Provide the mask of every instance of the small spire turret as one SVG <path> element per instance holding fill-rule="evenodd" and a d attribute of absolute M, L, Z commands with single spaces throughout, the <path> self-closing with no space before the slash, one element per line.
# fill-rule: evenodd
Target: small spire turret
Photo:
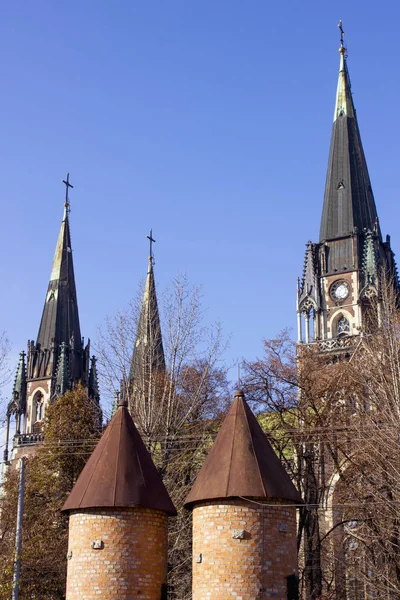
<path fill-rule="evenodd" d="M 92 355 L 90 362 L 90 368 L 88 382 L 88 392 L 89 398 L 92 398 L 98 405 L 100 402 L 100 396 L 98 380 L 97 365 L 96 366 L 97 361 L 96 357 Z"/>
<path fill-rule="evenodd" d="M 21 351 L 19 355 L 19 360 L 18 364 L 12 393 L 12 397 L 8 409 L 10 413 L 15 413 L 24 414 L 26 407 L 26 398 L 27 386 L 26 371 L 25 352 Z"/>
<path fill-rule="evenodd" d="M 62 342 L 60 346 L 59 360 L 58 361 L 55 382 L 55 391 L 54 395 L 58 397 L 63 396 L 70 387 L 70 375 L 69 371 L 68 350 L 66 343 Z"/>

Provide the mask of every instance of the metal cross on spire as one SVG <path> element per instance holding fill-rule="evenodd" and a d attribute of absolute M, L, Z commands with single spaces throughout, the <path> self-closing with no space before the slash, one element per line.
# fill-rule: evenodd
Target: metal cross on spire
<path fill-rule="evenodd" d="M 342 20 L 340 20 L 338 26 L 338 27 L 340 31 L 341 35 L 340 41 L 341 47 L 344 47 L 344 38 L 345 32 L 344 32 L 342 24 Z"/>
<path fill-rule="evenodd" d="M 152 246 L 156 241 L 153 237 L 152 232 L 152 228 L 150 231 L 150 235 L 146 236 L 146 237 L 150 242 L 150 259 L 153 260 L 153 246 Z"/>
<path fill-rule="evenodd" d="M 62 180 L 62 183 L 64 183 L 66 187 L 66 192 L 65 203 L 64 205 L 69 212 L 69 205 L 70 207 L 69 198 L 69 188 L 73 188 L 74 187 L 73 185 L 69 183 L 69 173 L 67 173 L 67 175 L 66 180 Z"/>

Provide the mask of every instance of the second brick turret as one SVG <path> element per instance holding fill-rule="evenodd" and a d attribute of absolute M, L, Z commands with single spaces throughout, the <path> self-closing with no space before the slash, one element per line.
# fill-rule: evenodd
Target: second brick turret
<path fill-rule="evenodd" d="M 239 597 L 243 600 L 285 600 L 296 597 L 297 569 L 296 527 L 296 504 L 301 503 L 301 498 L 246 402 L 243 393 L 239 391 L 235 395 L 234 402 L 222 425 L 216 440 L 186 501 L 186 506 L 193 509 L 193 600 L 219 600 Z"/>

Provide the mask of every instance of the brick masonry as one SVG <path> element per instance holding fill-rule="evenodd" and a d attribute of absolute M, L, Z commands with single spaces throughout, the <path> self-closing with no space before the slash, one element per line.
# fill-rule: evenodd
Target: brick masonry
<path fill-rule="evenodd" d="M 100 598 L 104 600 L 161 600 L 163 586 L 166 582 L 167 572 L 167 555 L 168 537 L 167 514 L 160 511 L 141 508 L 134 509 L 99 509 L 74 511 L 70 513 L 67 585 L 66 600 L 92 600 Z M 92 548 L 92 542 L 99 542 L 100 549 Z"/>
<path fill-rule="evenodd" d="M 268 507 L 238 499 L 224 500 L 200 502 L 193 508 L 193 600 L 287 600 L 287 577 L 297 573 L 296 520 L 296 507 L 281 506 L 279 502 L 267 501 Z M 261 499 L 260 503 L 266 503 L 265 499 Z M 244 537 L 239 539 L 232 536 Z"/>

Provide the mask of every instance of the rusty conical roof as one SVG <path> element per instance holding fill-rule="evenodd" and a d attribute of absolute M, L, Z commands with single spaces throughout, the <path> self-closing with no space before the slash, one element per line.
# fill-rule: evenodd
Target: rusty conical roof
<path fill-rule="evenodd" d="M 84 468 L 62 509 L 64 511 L 80 509 L 108 507 L 140 507 L 163 511 L 171 515 L 176 515 L 176 510 L 150 456 L 128 411 L 126 403 L 121 402 L 115 415 L 109 424 Z"/>
<path fill-rule="evenodd" d="M 283 466 L 271 446 L 254 415 L 246 403 L 243 392 L 239 391 L 235 395 L 233 404 L 223 423 L 216 439 L 191 491 L 186 499 L 185 504 L 188 508 L 196 502 L 220 498 L 241 497 L 253 497 L 275 499 L 283 499 L 297 503 L 301 503 L 301 498 Z"/>

